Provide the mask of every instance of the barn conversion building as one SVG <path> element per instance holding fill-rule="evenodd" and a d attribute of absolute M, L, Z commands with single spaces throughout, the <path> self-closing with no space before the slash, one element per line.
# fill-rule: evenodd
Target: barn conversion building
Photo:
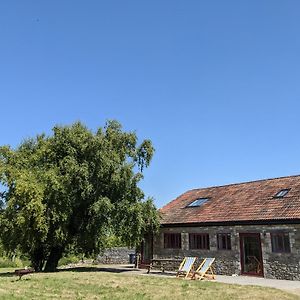
<path fill-rule="evenodd" d="M 162 259 L 179 260 L 186 256 L 209 257 L 215 257 L 215 273 L 228 275 L 239 274 L 281 279 L 300 280 L 300 176 L 285 177 L 190 190 L 183 194 L 160 209 L 161 217 L 161 229 L 158 235 L 147 239 L 143 245 L 142 260 L 146 262 L 152 259 Z"/>

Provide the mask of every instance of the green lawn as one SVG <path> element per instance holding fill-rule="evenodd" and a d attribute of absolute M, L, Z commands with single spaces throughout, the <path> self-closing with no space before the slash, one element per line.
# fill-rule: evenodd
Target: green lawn
<path fill-rule="evenodd" d="M 203 281 L 194 281 L 172 278 L 166 278 L 162 276 L 150 276 L 130 275 L 130 272 L 122 273 L 112 273 L 99 271 L 95 268 L 93 269 L 81 269 L 81 271 L 62 271 L 55 273 L 38 273 L 25 276 L 19 282 L 18 278 L 7 273 L 10 270 L 6 269 L 0 270 L 0 299 L 98 299 L 170 299 L 174 300 L 179 299 L 214 299 L 220 299 L 224 300 L 229 299 L 269 299 L 273 300 L 278 299 L 300 299 L 295 295 L 291 294 L 275 289 L 250 286 L 228 285 L 219 283 Z"/>

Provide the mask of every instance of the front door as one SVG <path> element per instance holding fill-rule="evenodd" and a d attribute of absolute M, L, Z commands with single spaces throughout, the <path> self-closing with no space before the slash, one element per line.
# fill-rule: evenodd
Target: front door
<path fill-rule="evenodd" d="M 241 263 L 241 273 L 245 275 L 262 276 L 263 278 L 263 265 L 261 245 L 260 234 L 258 233 L 240 233 L 240 241 Z"/>

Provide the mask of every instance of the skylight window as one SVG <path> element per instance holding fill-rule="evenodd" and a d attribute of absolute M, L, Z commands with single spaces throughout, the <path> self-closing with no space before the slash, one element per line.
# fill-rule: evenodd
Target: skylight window
<path fill-rule="evenodd" d="M 187 207 L 198 207 L 202 205 L 208 201 L 210 199 L 208 198 L 199 198 L 195 200 L 186 206 Z"/>
<path fill-rule="evenodd" d="M 287 195 L 287 193 L 291 190 L 289 189 L 284 189 L 280 190 L 274 197 L 277 198 L 281 198 Z"/>

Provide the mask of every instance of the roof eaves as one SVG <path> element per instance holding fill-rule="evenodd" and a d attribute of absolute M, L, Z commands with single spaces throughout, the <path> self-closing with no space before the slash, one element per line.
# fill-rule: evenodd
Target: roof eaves
<path fill-rule="evenodd" d="M 253 225 L 270 225 L 291 224 L 300 224 L 300 218 L 286 218 L 282 219 L 276 219 L 254 220 L 250 220 L 228 221 L 224 221 L 202 222 L 197 222 L 175 223 L 162 223 L 161 226 L 162 228 L 167 227 L 201 227 L 222 226 Z"/>

